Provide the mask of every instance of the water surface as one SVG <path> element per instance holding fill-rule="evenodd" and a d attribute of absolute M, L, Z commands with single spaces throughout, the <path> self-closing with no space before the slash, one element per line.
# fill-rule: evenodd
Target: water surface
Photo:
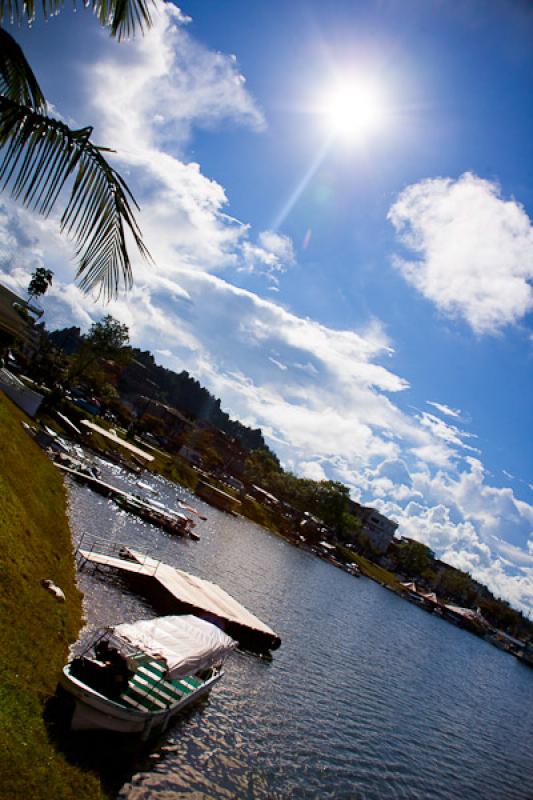
<path fill-rule="evenodd" d="M 207 701 L 178 722 L 158 744 L 155 754 L 120 790 L 120 797 L 128 800 L 194 798 L 332 798 L 362 800 L 531 800 L 533 796 L 533 671 L 505 653 L 402 600 L 366 578 L 357 579 L 292 546 L 246 520 L 221 513 L 162 479 L 142 477 L 160 491 L 160 498 L 173 504 L 177 493 L 205 512 L 209 520 L 197 523 L 200 543 L 174 538 L 118 510 L 114 504 L 79 486 L 71 487 L 71 515 L 75 537 L 94 535 L 129 544 L 177 567 L 218 583 L 280 634 L 283 643 L 270 662 L 237 652 L 228 657 L 225 677 Z M 126 589 L 119 580 L 84 572 L 80 577 L 90 627 L 156 615 L 148 603 Z M 104 475 L 117 485 L 135 484 L 116 469 Z"/>

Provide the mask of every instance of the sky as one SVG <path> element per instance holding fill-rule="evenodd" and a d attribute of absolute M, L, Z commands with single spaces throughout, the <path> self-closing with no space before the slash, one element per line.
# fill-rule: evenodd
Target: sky
<path fill-rule="evenodd" d="M 442 560 L 467 571 L 524 612 L 533 613 L 532 359 L 533 263 L 533 8 L 527 1 L 380 0 L 256 2 L 157 4 L 151 31 L 119 45 L 81 8 L 11 31 L 23 47 L 50 104 L 50 113 L 74 127 L 93 126 L 93 141 L 116 150 L 110 160 L 127 181 L 141 208 L 138 220 L 155 265 L 146 264 L 132 250 L 135 286 L 107 305 L 76 287 L 74 245 L 59 234 L 57 213 L 45 220 L 18 206 L 4 193 L 0 198 L 0 280 L 21 292 L 37 265 L 54 270 L 54 284 L 43 301 L 49 328 L 77 325 L 84 330 L 107 312 L 128 325 L 133 345 L 153 352 L 158 363 L 176 371 L 186 369 L 214 393 L 233 417 L 261 430 L 287 470 L 306 477 L 343 481 L 354 498 L 399 521 L 399 533 L 425 542 Z"/>

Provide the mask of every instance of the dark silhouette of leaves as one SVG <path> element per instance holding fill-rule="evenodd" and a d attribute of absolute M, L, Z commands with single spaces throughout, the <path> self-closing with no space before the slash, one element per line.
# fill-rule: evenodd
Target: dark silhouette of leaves
<path fill-rule="evenodd" d="M 13 101 L 6 96 L 0 96 L 0 188 L 5 189 L 9 187 L 14 198 L 44 215 L 49 214 L 62 190 L 68 183 L 71 187 L 69 200 L 61 218 L 61 229 L 73 237 L 80 262 L 77 274 L 82 288 L 86 290 L 97 286 L 106 299 L 115 295 L 121 282 L 128 288 L 132 285 L 131 264 L 126 244 L 126 229 L 130 232 L 143 257 L 150 258 L 130 206 L 130 202 L 138 208 L 126 184 L 117 172 L 105 160 L 102 152 L 110 152 L 107 148 L 97 147 L 90 141 L 91 127 L 73 131 L 65 124 Z"/>
<path fill-rule="evenodd" d="M 151 27 L 152 21 L 149 6 L 153 3 L 149 0 L 105 0 L 83 0 L 83 7 L 91 9 L 104 27 L 109 27 L 112 35 L 119 39 L 132 37 L 137 31 L 143 33 L 145 29 Z M 35 0 L 0 0 L 0 23 L 21 23 L 24 19 L 31 23 L 35 16 Z M 61 11 L 64 5 L 64 0 L 42 0 L 41 5 L 43 16 L 47 18 L 55 15 Z"/>

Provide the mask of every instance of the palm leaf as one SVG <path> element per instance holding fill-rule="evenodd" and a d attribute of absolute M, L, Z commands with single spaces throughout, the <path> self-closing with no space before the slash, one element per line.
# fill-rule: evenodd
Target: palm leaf
<path fill-rule="evenodd" d="M 0 95 L 4 95 L 16 103 L 27 106 L 41 112 L 46 112 L 46 102 L 36 79 L 19 45 L 7 32 L 0 27 Z"/>
<path fill-rule="evenodd" d="M 108 164 L 103 155 L 106 149 L 94 145 L 90 140 L 92 129 L 88 128 L 73 131 L 63 123 L 15 102 L 0 95 L 0 190 L 10 188 L 14 198 L 44 215 L 49 215 L 63 189 L 68 183 L 71 195 L 61 218 L 61 229 L 71 236 L 76 244 L 76 253 L 80 260 L 77 276 L 84 291 L 95 288 L 107 299 L 114 296 L 122 282 L 127 289 L 132 286 L 132 270 L 127 248 L 126 235 L 128 230 L 144 258 L 151 258 L 144 244 L 130 204 L 138 207 L 126 184 L 117 172 Z"/>
<path fill-rule="evenodd" d="M 151 27 L 152 21 L 149 6 L 155 3 L 155 0 L 82 0 L 83 7 L 91 7 L 101 24 L 106 27 L 110 27 L 112 35 L 120 39 L 133 36 L 138 29 L 142 34 L 145 29 Z M 20 23 L 24 18 L 31 22 L 35 16 L 35 0 L 0 0 L 0 23 L 11 22 Z M 42 11 L 45 19 L 58 13 L 64 7 L 64 0 L 42 0 Z M 76 7 L 76 0 L 72 1 Z"/>

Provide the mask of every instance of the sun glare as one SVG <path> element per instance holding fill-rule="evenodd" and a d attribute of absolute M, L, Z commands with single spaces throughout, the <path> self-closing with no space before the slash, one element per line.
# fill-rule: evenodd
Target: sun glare
<path fill-rule="evenodd" d="M 374 85 L 370 83 L 350 81 L 336 85 L 333 89 L 326 93 L 320 110 L 323 117 L 325 126 L 329 133 L 349 141 L 361 140 L 377 130 L 383 125 L 385 116 L 385 106 L 381 91 Z"/>

